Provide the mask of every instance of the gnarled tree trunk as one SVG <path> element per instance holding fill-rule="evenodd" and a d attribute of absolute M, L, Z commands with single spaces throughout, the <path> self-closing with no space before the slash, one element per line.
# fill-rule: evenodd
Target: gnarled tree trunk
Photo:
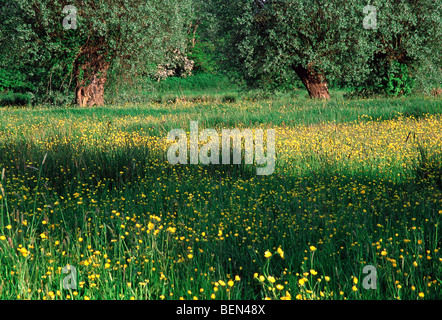
<path fill-rule="evenodd" d="M 299 66 L 293 68 L 296 73 L 300 78 L 302 82 L 306 88 L 311 98 L 324 99 L 329 99 L 330 97 L 327 82 L 325 76 L 309 68 L 309 69 Z"/>
<path fill-rule="evenodd" d="M 81 55 L 77 60 L 75 66 L 75 74 L 77 79 L 76 92 L 76 105 L 83 106 L 104 105 L 104 89 L 107 78 L 107 74 L 110 64 L 106 59 L 105 55 L 99 53 L 97 49 L 90 49 L 86 51 L 83 51 Z"/>

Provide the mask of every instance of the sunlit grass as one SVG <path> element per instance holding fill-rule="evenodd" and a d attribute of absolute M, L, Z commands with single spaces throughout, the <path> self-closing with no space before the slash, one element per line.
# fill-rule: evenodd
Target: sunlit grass
<path fill-rule="evenodd" d="M 188 102 L 161 104 L 110 106 L 99 108 L 6 108 L 0 110 L 0 170 L 4 168 L 1 179 L 0 210 L 0 299 L 368 299 L 435 299 L 441 295 L 441 238 L 442 192 L 437 183 L 442 140 L 441 101 L 436 99 L 420 100 L 392 100 L 374 101 L 362 100 L 282 104 L 278 101 L 244 101 L 228 104 L 194 103 Z M 276 130 L 276 172 L 269 176 L 256 176 L 253 165 L 168 165 L 166 157 L 168 131 L 173 128 L 189 129 L 189 122 L 199 120 L 200 131 L 205 128 L 271 128 Z M 368 264 L 374 265 L 379 273 L 377 290 L 364 290 L 362 268 Z M 69 264 L 76 268 L 78 277 L 77 290 L 63 289 L 63 267 Z"/>

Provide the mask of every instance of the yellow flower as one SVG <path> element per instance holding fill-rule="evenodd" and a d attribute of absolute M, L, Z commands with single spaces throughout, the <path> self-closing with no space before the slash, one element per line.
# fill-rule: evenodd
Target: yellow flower
<path fill-rule="evenodd" d="M 234 284 L 234 281 L 230 280 L 229 279 L 228 284 L 231 288 Z"/>
<path fill-rule="evenodd" d="M 269 275 L 268 278 L 268 280 L 272 283 L 274 283 L 276 281 L 274 277 Z"/>
<path fill-rule="evenodd" d="M 267 250 L 264 255 L 265 258 L 268 258 L 272 256 L 272 253 Z"/>
<path fill-rule="evenodd" d="M 284 252 L 283 251 L 279 246 L 277 250 L 278 253 L 281 257 L 282 258 L 284 259 Z"/>
<path fill-rule="evenodd" d="M 82 242 L 83 240 L 83 238 L 81 237 L 77 239 L 79 240 L 77 241 Z"/>
<path fill-rule="evenodd" d="M 318 273 L 313 269 L 311 269 L 310 272 L 312 275 L 316 275 Z"/>
<path fill-rule="evenodd" d="M 259 279 L 262 283 L 265 279 L 266 278 L 262 275 L 261 276 L 260 274 Z"/>
<path fill-rule="evenodd" d="M 309 247 L 310 251 L 314 252 L 315 251 L 318 249 L 316 247 L 312 245 L 312 246 Z"/>
<path fill-rule="evenodd" d="M 299 295 L 295 295 L 297 296 L 295 297 L 297 300 L 301 300 L 302 299 L 302 295 L 301 294 L 297 294 Z"/>
<path fill-rule="evenodd" d="M 165 229 L 171 233 L 175 233 L 176 229 L 176 228 L 171 227 L 167 227 L 169 228 Z"/>
<path fill-rule="evenodd" d="M 43 233 L 41 233 L 40 236 L 43 240 L 44 239 L 46 238 L 46 235 Z"/>
<path fill-rule="evenodd" d="M 306 278 L 302 278 L 298 280 L 298 282 L 302 287 L 304 285 L 307 279 Z"/>
<path fill-rule="evenodd" d="M 240 281 L 240 278 L 237 274 L 235 277 L 235 281 Z"/>
<path fill-rule="evenodd" d="M 221 286 L 225 286 L 226 285 L 224 281 L 222 280 L 220 280 L 218 281 Z"/>
<path fill-rule="evenodd" d="M 381 253 L 382 257 L 383 256 L 387 255 L 387 251 L 384 249 Z"/>
<path fill-rule="evenodd" d="M 151 230 L 154 228 L 154 224 L 151 222 L 149 222 L 148 225 L 148 229 Z"/>
<path fill-rule="evenodd" d="M 324 278 L 327 282 L 330 281 L 330 277 L 329 276 L 325 276 Z"/>
<path fill-rule="evenodd" d="M 1 237 L 0 235 L 0 240 L 2 240 L 2 241 L 6 240 L 6 238 L 3 234 Z"/>
<path fill-rule="evenodd" d="M 281 290 L 285 287 L 280 284 L 277 284 L 276 287 L 278 290 Z"/>
<path fill-rule="evenodd" d="M 193 255 L 191 254 L 189 254 L 186 256 L 190 259 L 194 258 L 193 257 Z"/>
<path fill-rule="evenodd" d="M 7 225 L 6 227 L 8 230 L 12 228 L 12 226 L 11 225 Z"/>
<path fill-rule="evenodd" d="M 358 280 L 355 276 L 353 279 L 354 284 L 357 284 L 358 282 Z"/>
<path fill-rule="evenodd" d="M 423 298 L 425 296 L 423 292 L 421 292 L 418 294 L 420 298 Z"/>
<path fill-rule="evenodd" d="M 25 249 L 27 248 L 22 248 L 18 250 L 21 252 L 22 256 L 27 257 L 27 255 L 30 253 Z"/>
<path fill-rule="evenodd" d="M 356 286 L 352 286 L 352 291 L 357 291 L 358 290 Z"/>

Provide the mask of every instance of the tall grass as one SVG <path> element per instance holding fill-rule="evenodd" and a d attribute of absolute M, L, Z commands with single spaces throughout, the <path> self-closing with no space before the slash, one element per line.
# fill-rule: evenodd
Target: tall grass
<path fill-rule="evenodd" d="M 0 299 L 379 299 L 436 299 L 441 295 L 441 237 L 442 191 L 434 177 L 440 170 L 441 133 L 440 100 L 387 99 L 383 100 L 334 100 L 328 103 L 281 100 L 226 102 L 184 102 L 116 105 L 97 108 L 4 108 L 0 110 L 0 167 L 5 169 L 1 179 L 0 220 Z M 189 129 L 189 121 L 198 120 L 200 129 L 209 128 L 274 128 L 277 133 L 277 165 L 275 173 L 269 176 L 256 176 L 253 165 L 169 165 L 166 158 L 168 131 L 175 128 Z M 377 290 L 363 289 L 363 266 L 374 265 L 378 275 Z M 63 289 L 63 268 L 68 264 L 77 269 L 78 288 Z"/>

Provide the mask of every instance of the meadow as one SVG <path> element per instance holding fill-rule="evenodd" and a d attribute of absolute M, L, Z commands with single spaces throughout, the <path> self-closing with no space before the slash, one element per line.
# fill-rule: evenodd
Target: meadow
<path fill-rule="evenodd" d="M 440 299 L 442 291 L 441 219 L 442 212 L 442 102 L 440 98 L 424 97 L 311 101 L 303 98 L 257 99 L 237 98 L 230 100 L 168 99 L 164 101 L 108 105 L 103 107 L 47 106 L 5 107 L 0 109 L 0 299 L 197 299 L 201 300 L 224 299 Z M 199 129 L 259 128 L 276 130 L 276 166 L 273 175 L 256 176 L 256 165 L 170 165 L 167 161 L 167 132 L 180 127 L 188 132 L 190 121 L 199 121 Z M 69 264 L 76 268 L 77 288 L 64 289 L 62 269 Z M 377 270 L 377 289 L 365 289 L 363 267 L 372 264 Z"/>

